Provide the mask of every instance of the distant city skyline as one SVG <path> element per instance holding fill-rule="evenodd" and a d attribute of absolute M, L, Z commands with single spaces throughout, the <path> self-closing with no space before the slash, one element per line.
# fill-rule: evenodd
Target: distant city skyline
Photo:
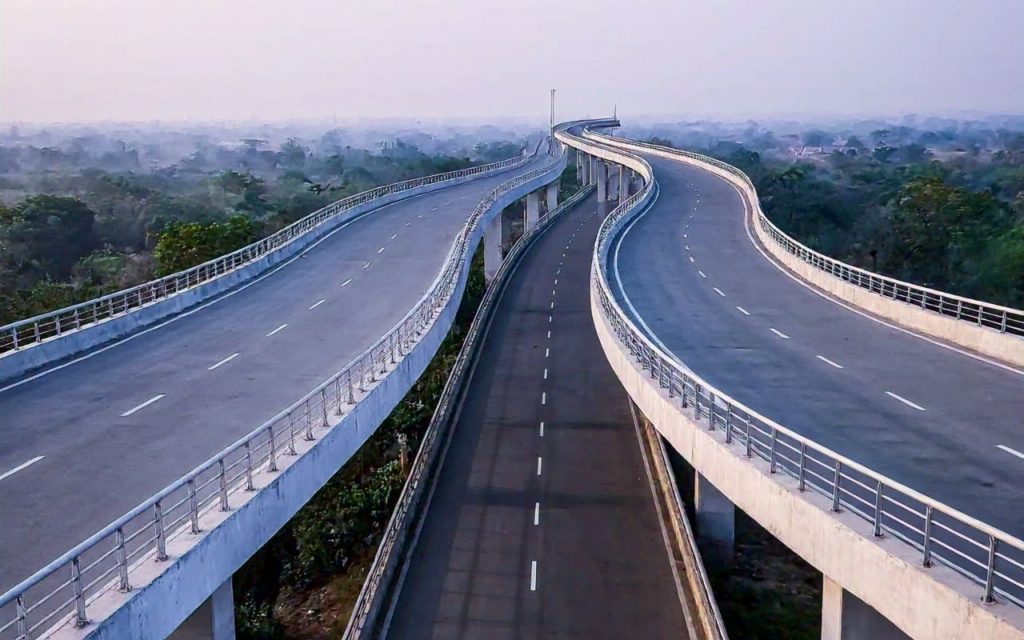
<path fill-rule="evenodd" d="M 0 122 L 303 121 L 329 122 L 334 119 L 469 120 L 520 118 L 546 122 L 549 88 L 556 87 L 558 119 L 609 114 L 616 104 L 622 115 L 647 118 L 771 118 L 921 115 L 1016 114 L 1024 113 L 1024 41 L 1017 32 L 1024 21 L 1024 2 L 996 0 L 977 5 L 949 0 L 907 0 L 836 3 L 805 0 L 694 2 L 667 0 L 491 3 L 467 0 L 381 0 L 339 3 L 314 0 L 283 5 L 264 0 L 158 3 L 147 0 L 5 0 L 0 6 Z"/>

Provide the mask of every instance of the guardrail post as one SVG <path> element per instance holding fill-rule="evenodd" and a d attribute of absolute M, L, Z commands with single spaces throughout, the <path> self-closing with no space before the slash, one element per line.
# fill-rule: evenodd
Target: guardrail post
<path fill-rule="evenodd" d="M 246 476 L 246 491 L 254 491 L 253 474 L 253 469 L 251 449 L 251 444 L 247 441 L 244 446 L 245 450 L 246 470 L 245 468 Z"/>
<path fill-rule="evenodd" d="M 198 501 L 194 479 L 190 478 L 187 482 L 189 509 L 190 522 L 192 534 L 197 534 L 201 532 L 198 519 L 199 513 Z"/>
<path fill-rule="evenodd" d="M 988 556 L 986 576 L 985 589 L 983 600 L 986 604 L 991 604 L 995 602 L 993 594 L 994 592 L 994 584 L 996 557 L 998 548 L 998 541 L 995 537 L 990 535 L 989 542 Z"/>
<path fill-rule="evenodd" d="M 746 421 L 745 436 L 745 455 L 747 458 L 751 458 L 753 453 L 752 449 L 751 428 L 751 419 L 749 414 Z"/>
<path fill-rule="evenodd" d="M 12 327 L 11 331 L 12 339 L 13 350 L 19 350 L 18 335 L 18 331 L 17 327 Z M 1004 331 L 1005 329 L 1005 314 L 1004 316 Z"/>
<path fill-rule="evenodd" d="M 776 458 L 777 429 L 773 427 L 771 434 L 771 440 L 769 462 L 770 468 L 769 470 L 770 474 L 775 474 L 777 465 Z"/>
<path fill-rule="evenodd" d="M 838 461 L 835 462 L 834 482 L 832 500 L 832 506 L 831 510 L 834 512 L 840 512 L 840 488 L 842 463 Z"/>
<path fill-rule="evenodd" d="M 277 472 L 278 468 L 276 462 L 276 444 L 274 434 L 273 425 L 268 427 L 269 450 L 268 471 L 271 472 Z"/>
<path fill-rule="evenodd" d="M 71 580 L 76 612 L 76 626 L 80 628 L 86 626 L 88 622 L 86 611 L 84 592 L 82 584 L 82 580 L 80 564 L 80 560 L 77 556 L 72 559 L 71 568 L 72 577 Z"/>
<path fill-rule="evenodd" d="M 130 591 L 131 587 L 129 582 L 127 554 L 125 546 L 125 536 L 122 528 L 118 527 L 115 531 L 115 553 L 119 576 L 119 591 L 124 592 Z"/>
<path fill-rule="evenodd" d="M 875 505 L 875 510 L 873 522 L 873 533 L 874 537 L 882 537 L 882 511 L 883 485 L 881 481 L 878 481 L 876 486 Z"/>
<path fill-rule="evenodd" d="M 708 430 L 713 432 L 715 429 L 715 397 L 713 393 L 709 392 L 708 397 Z"/>
<path fill-rule="evenodd" d="M 315 440 L 313 432 L 313 427 L 312 412 L 309 406 L 307 404 L 305 414 L 305 429 L 304 440 L 311 441 Z M 340 403 L 339 408 L 340 410 Z"/>
<path fill-rule="evenodd" d="M 166 545 L 166 534 L 164 529 L 163 514 L 161 502 L 158 500 L 154 505 L 154 524 L 156 543 L 156 561 L 161 562 L 167 560 Z"/>
<path fill-rule="evenodd" d="M 933 519 L 933 507 L 927 504 L 925 512 L 924 535 L 922 548 L 923 552 L 923 557 L 922 564 L 925 568 L 931 566 L 931 546 Z"/>
<path fill-rule="evenodd" d="M 228 492 L 228 487 L 225 462 L 222 457 L 218 462 L 218 474 L 220 501 L 220 505 L 221 511 L 226 512 L 230 510 Z"/>
<path fill-rule="evenodd" d="M 732 444 L 733 438 L 733 432 L 732 434 L 733 427 L 732 422 L 733 416 L 731 403 L 727 403 L 725 419 L 725 441 L 727 445 Z"/>
<path fill-rule="evenodd" d="M 16 609 L 17 629 L 18 639 L 29 639 L 28 632 L 27 612 L 23 594 L 19 594 L 16 599 Z"/>
<path fill-rule="evenodd" d="M 798 483 L 798 490 L 802 492 L 806 490 L 806 451 L 807 447 L 805 442 L 801 442 L 800 449 L 799 460 Z"/>

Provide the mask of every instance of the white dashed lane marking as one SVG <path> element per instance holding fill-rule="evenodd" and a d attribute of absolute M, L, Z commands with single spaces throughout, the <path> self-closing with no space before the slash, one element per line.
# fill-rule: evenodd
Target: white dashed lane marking
<path fill-rule="evenodd" d="M 716 293 L 722 297 L 725 297 L 726 294 L 716 287 L 713 287 L 713 289 Z"/>
<path fill-rule="evenodd" d="M 779 337 L 783 339 L 790 339 L 790 337 L 789 336 L 774 328 L 770 328 L 770 331 Z"/>
<path fill-rule="evenodd" d="M 24 463 L 0 475 L 0 481 L 5 479 L 45 458 L 46 457 L 41 455 L 31 459 Z"/>
<path fill-rule="evenodd" d="M 698 272 L 701 277 L 703 278 L 707 278 L 706 274 L 703 271 L 699 270 Z"/>
<path fill-rule="evenodd" d="M 309 311 L 315 309 L 326 302 L 326 299 L 322 299 L 320 300 L 309 307 Z"/>
<path fill-rule="evenodd" d="M 165 394 L 158 394 L 152 398 L 136 406 L 121 414 L 121 417 L 127 417 L 151 405 L 165 397 Z"/>
<path fill-rule="evenodd" d="M 750 313 L 742 307 L 738 306 L 735 308 L 740 311 L 742 313 L 747 316 L 750 316 Z"/>
<path fill-rule="evenodd" d="M 915 403 L 890 391 L 884 392 L 889 396 L 908 406 L 920 411 L 925 411 L 926 409 L 922 406 Z"/>
<path fill-rule="evenodd" d="M 821 355 L 816 355 L 816 358 L 826 363 L 835 368 L 840 369 L 845 368 L 841 365 Z"/>
<path fill-rule="evenodd" d="M 237 352 L 225 358 L 220 361 L 209 367 L 208 366 L 208 371 L 212 371 L 229 362 L 238 357 L 241 354 Z"/>
<path fill-rule="evenodd" d="M 1019 458 L 1024 459 L 1024 453 L 1023 453 L 1005 445 L 1000 444 L 996 447 L 1006 452 Z"/>
<path fill-rule="evenodd" d="M 276 334 L 286 328 L 289 324 L 285 323 L 276 328 L 267 334 L 266 333 L 266 337 L 270 337 Z"/>
<path fill-rule="evenodd" d="M 339 286 L 344 287 L 346 286 L 352 282 L 352 279 L 350 278 L 348 279 Z"/>

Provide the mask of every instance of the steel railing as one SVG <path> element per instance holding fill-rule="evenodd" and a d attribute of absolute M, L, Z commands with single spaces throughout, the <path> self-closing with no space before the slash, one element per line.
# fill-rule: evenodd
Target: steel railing
<path fill-rule="evenodd" d="M 766 462 L 771 473 L 790 477 L 801 491 L 812 491 L 826 497 L 833 512 L 848 511 L 868 522 L 873 536 L 891 535 L 918 550 L 921 564 L 927 567 L 938 561 L 979 586 L 981 600 L 992 604 L 998 598 L 1024 607 L 1024 541 L 895 481 L 786 428 L 756 412 L 706 382 L 675 357 L 663 351 L 652 339 L 637 327 L 610 291 L 607 263 L 611 241 L 625 225 L 643 211 L 657 188 L 650 164 L 636 155 L 599 143 L 605 137 L 584 131 L 583 137 L 566 134 L 558 135 L 560 141 L 588 152 L 593 147 L 614 150 L 631 163 L 642 162 L 645 187 L 615 208 L 603 223 L 594 252 L 591 283 L 592 294 L 619 343 L 659 387 L 691 414 L 697 423 L 711 431 L 720 432 L 727 446 L 738 448 L 745 457 Z"/>
<path fill-rule="evenodd" d="M 529 161 L 531 156 L 525 154 L 497 162 L 440 174 L 436 174 L 381 186 L 342 199 L 312 213 L 271 235 L 247 246 L 186 270 L 88 301 L 11 323 L 0 327 L 0 356 L 127 313 L 144 306 L 190 289 L 238 269 L 277 250 L 322 224 L 358 206 L 378 198 L 432 184 L 513 168 Z"/>
<path fill-rule="evenodd" d="M 132 573 L 142 562 L 168 561 L 168 543 L 182 536 L 200 533 L 203 516 L 215 510 L 230 511 L 238 493 L 260 489 L 254 478 L 263 473 L 276 473 L 281 457 L 298 455 L 303 442 L 310 443 L 331 426 L 331 415 L 342 418 L 406 355 L 431 326 L 458 289 L 461 273 L 471 257 L 471 236 L 484 214 L 507 192 L 551 171 L 567 153 L 563 147 L 559 154 L 539 168 L 517 176 L 494 188 L 475 208 L 453 242 L 439 276 L 407 315 L 357 358 L 297 402 L 55 560 L 0 597 L 0 638 L 32 639 L 70 615 L 80 627 L 88 624 L 89 604 L 102 592 L 112 588 L 128 591 L 133 587 Z"/>
<path fill-rule="evenodd" d="M 852 285 L 894 300 L 903 302 L 926 310 L 1008 334 L 1024 336 L 1024 311 L 929 288 L 875 273 L 835 259 L 813 250 L 787 235 L 763 213 L 754 185 L 747 175 L 737 168 L 709 156 L 662 146 L 629 140 L 625 145 L 687 158 L 713 166 L 730 174 L 741 183 L 746 198 L 752 207 L 755 224 L 780 248 L 805 263 Z M 589 139 L 619 146 L 624 140 L 589 132 Z"/>

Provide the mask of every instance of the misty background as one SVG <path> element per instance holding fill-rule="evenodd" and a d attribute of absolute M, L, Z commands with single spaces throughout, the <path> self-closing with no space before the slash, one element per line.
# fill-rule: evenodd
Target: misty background
<path fill-rule="evenodd" d="M 803 0 L 697 2 L 677 0 L 589 0 L 585 2 L 444 0 L 309 0 L 287 3 L 253 0 L 155 2 L 148 0 L 4 0 L 0 5 L 0 122 L 200 120 L 267 121 L 300 119 L 333 122 L 358 118 L 481 119 L 525 116 L 540 124 L 547 120 L 549 88 L 557 88 L 559 119 L 607 114 L 616 104 L 626 116 L 746 117 L 923 113 L 946 115 L 968 112 L 1020 112 L 1024 107 L 1024 3 L 1014 0 L 973 3 L 956 0 L 870 0 L 838 3 Z"/>

